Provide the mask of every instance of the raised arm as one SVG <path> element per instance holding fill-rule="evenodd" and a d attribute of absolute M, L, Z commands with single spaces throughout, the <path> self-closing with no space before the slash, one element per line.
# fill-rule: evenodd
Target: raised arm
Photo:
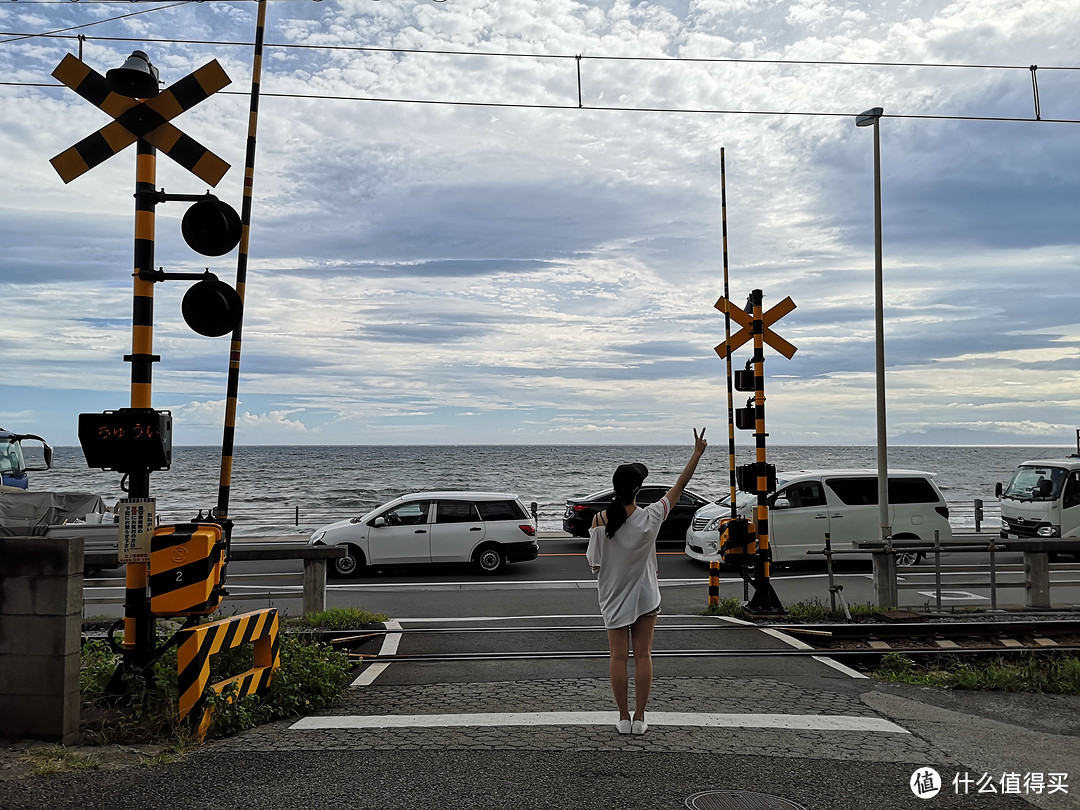
<path fill-rule="evenodd" d="M 707 446 L 705 438 L 705 428 L 701 429 L 700 436 L 694 428 L 694 448 L 690 459 L 674 485 L 668 490 L 665 496 L 673 509 L 682 494 L 685 487 L 694 475 L 697 465 Z"/>

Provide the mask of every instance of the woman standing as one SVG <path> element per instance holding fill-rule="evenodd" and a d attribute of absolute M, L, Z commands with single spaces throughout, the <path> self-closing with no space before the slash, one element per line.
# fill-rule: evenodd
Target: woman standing
<path fill-rule="evenodd" d="M 649 470 L 641 463 L 619 465 L 613 475 L 615 499 L 607 509 L 594 517 L 586 556 L 593 572 L 598 572 L 598 595 L 610 647 L 609 676 L 620 718 L 616 726 L 619 733 L 641 735 L 647 730 L 644 714 L 652 683 L 651 645 L 661 599 L 657 576 L 656 538 L 663 522 L 689 482 L 707 445 L 704 427 L 700 434 L 694 429 L 694 448 L 690 459 L 678 479 L 661 500 L 642 508 L 636 505 L 636 496 Z M 631 644 L 634 652 L 635 670 L 635 711 L 632 719 L 628 707 L 628 661 Z"/>

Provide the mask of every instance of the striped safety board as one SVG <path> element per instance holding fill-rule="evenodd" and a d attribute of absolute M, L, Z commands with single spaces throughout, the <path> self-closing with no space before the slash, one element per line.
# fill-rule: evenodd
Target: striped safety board
<path fill-rule="evenodd" d="M 220 695 L 234 683 L 238 686 L 232 698 L 259 693 L 267 688 L 280 665 L 277 609 L 269 608 L 240 615 L 180 631 L 177 661 L 179 696 L 179 716 L 182 721 L 202 702 L 210 674 L 210 657 L 216 653 L 253 642 L 254 663 L 252 669 L 209 686 L 214 693 Z M 212 709 L 206 706 L 195 730 L 198 738 L 203 739 L 209 729 L 212 718 Z"/>
<path fill-rule="evenodd" d="M 175 83 L 152 99 L 138 100 L 112 92 L 107 79 L 71 54 L 67 54 L 51 75 L 112 117 L 113 121 L 50 160 L 63 182 L 68 183 L 141 138 L 152 145 L 211 186 L 215 186 L 231 166 L 170 123 L 171 119 L 202 101 L 232 82 L 215 59 Z"/>
<path fill-rule="evenodd" d="M 208 615 L 217 609 L 224 594 L 221 584 L 225 573 L 225 543 L 221 526 L 211 523 L 189 523 L 157 527 L 151 539 L 149 570 L 150 612 L 156 616 L 175 616 Z"/>

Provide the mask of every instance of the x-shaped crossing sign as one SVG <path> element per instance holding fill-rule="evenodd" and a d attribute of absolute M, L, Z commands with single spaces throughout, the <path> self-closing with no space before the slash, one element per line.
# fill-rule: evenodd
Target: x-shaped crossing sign
<path fill-rule="evenodd" d="M 753 318 L 743 310 L 733 305 L 722 295 L 714 306 L 718 311 L 728 313 L 742 328 L 723 343 L 714 348 L 722 360 L 727 357 L 728 353 L 737 349 L 753 337 L 752 328 Z M 789 296 L 762 314 L 763 330 L 763 341 L 788 359 L 798 350 L 795 346 L 767 328 L 795 309 L 796 305 Z"/>
<path fill-rule="evenodd" d="M 67 54 L 51 75 L 112 117 L 113 121 L 50 160 L 64 182 L 68 183 L 141 138 L 151 144 L 212 187 L 217 185 L 230 165 L 168 122 L 232 82 L 215 59 L 181 79 L 153 98 L 138 100 L 112 92 L 107 79 L 74 56 Z"/>

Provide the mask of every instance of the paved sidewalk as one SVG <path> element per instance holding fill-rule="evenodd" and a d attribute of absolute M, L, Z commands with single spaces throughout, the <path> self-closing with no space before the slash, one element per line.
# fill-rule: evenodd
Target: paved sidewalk
<path fill-rule="evenodd" d="M 570 678 L 414 685 L 372 685 L 355 689 L 331 712 L 265 726 L 213 744 L 177 764 L 0 781 L 0 808 L 224 808 L 241 807 L 294 808 L 683 808 L 689 797 L 705 792 L 743 791 L 739 798 L 718 794 L 700 799 L 702 807 L 885 810 L 893 808 L 1066 809 L 1080 807 L 1080 698 L 1029 695 L 963 694 L 861 681 L 853 691 L 850 678 L 810 688 L 768 678 L 657 678 L 649 705 L 652 716 L 684 718 L 672 726 L 656 722 L 644 736 L 619 736 L 613 727 L 615 716 L 606 679 Z M 997 783 L 1007 774 L 1068 773 L 1068 792 L 980 793 L 977 781 L 987 774 Z M 935 798 L 918 799 L 908 785 L 913 773 L 935 768 L 946 783 Z M 361 719 L 364 725 L 400 721 L 407 715 L 405 727 L 333 728 Z M 538 713 L 536 726 L 498 722 L 526 713 Z M 842 725 L 867 729 L 819 728 L 825 718 L 844 718 Z M 966 795 L 953 787 L 953 777 L 971 780 Z M 691 721 L 720 717 L 726 725 L 700 725 Z"/>

